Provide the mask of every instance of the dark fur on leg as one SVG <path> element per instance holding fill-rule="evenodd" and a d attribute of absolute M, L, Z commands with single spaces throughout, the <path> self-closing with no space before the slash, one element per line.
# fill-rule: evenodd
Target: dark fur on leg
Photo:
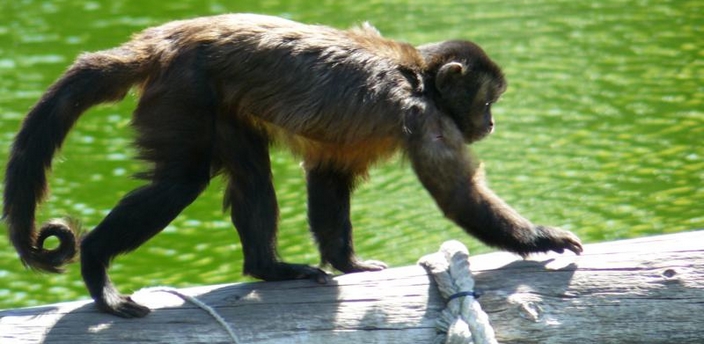
<path fill-rule="evenodd" d="M 218 125 L 219 140 L 219 153 L 228 182 L 224 206 L 230 210 L 232 221 L 238 231 L 244 252 L 244 273 L 268 281 L 299 279 L 311 279 L 321 283 L 327 282 L 329 276 L 320 269 L 301 264 L 292 264 L 279 261 L 276 248 L 276 237 L 278 217 L 278 207 L 272 179 L 268 148 L 269 144 L 265 134 L 256 130 L 246 123 L 229 120 Z"/>
<path fill-rule="evenodd" d="M 323 167 L 315 167 L 307 171 L 308 209 L 308 217 L 311 230 L 316 238 L 323 262 L 329 263 L 336 269 L 345 273 L 367 271 L 378 271 L 387 267 L 383 262 L 375 261 L 362 261 L 357 258 L 354 253 L 352 234 L 352 225 L 350 219 L 350 198 L 354 185 L 354 176 L 344 171 L 339 171 Z"/>
<path fill-rule="evenodd" d="M 81 260 L 82 274 L 87 287 L 98 307 L 105 311 L 124 317 L 139 317 L 148 314 L 148 309 L 133 302 L 126 297 L 119 295 L 107 276 L 107 269 L 112 259 L 118 255 L 126 253 L 135 249 L 162 230 L 166 226 L 188 205 L 200 194 L 209 181 L 205 179 L 199 183 L 184 183 L 176 180 L 158 181 L 134 191 L 127 195 L 96 228 L 83 239 L 81 247 Z"/>

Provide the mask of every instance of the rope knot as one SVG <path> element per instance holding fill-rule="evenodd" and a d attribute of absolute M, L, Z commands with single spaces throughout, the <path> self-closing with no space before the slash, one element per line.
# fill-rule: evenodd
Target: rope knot
<path fill-rule="evenodd" d="M 466 247 L 458 241 L 453 240 L 443 243 L 438 252 L 423 257 L 418 261 L 434 279 L 442 296 L 446 301 L 446 306 L 436 324 L 437 336 L 434 343 L 439 344 L 498 344 L 486 313 L 482 309 L 477 300 L 479 296 L 474 287 L 474 283 L 469 266 L 469 253 Z"/>

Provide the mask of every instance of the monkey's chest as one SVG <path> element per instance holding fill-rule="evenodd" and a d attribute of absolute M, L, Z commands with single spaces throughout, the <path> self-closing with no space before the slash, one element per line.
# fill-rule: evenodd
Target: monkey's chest
<path fill-rule="evenodd" d="M 310 168 L 321 165 L 333 167 L 358 174 L 366 173 L 369 166 L 376 162 L 390 157 L 398 150 L 400 143 L 396 137 L 391 135 L 381 136 L 373 136 L 349 137 L 349 133 L 341 132 L 336 136 L 331 136 L 329 132 L 319 136 L 298 134 L 270 124 L 264 124 L 264 128 L 275 142 L 287 148 L 295 155 L 302 158 L 304 166 Z"/>

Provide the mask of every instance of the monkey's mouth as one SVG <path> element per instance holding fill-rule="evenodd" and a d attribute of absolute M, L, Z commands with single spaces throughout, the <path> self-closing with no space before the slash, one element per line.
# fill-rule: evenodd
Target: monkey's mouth
<path fill-rule="evenodd" d="M 465 135 L 465 141 L 468 145 L 469 144 L 479 141 L 493 133 L 494 129 L 492 126 L 491 128 L 487 128 L 485 131 L 474 133 L 471 135 Z"/>
<path fill-rule="evenodd" d="M 478 135 L 481 138 L 483 138 L 491 134 L 495 131 L 495 126 L 493 121 L 488 125 L 486 127 L 483 131 L 479 132 Z"/>

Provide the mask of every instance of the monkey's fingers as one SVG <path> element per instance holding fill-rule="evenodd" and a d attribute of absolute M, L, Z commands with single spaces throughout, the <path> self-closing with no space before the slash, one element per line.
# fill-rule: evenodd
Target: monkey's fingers
<path fill-rule="evenodd" d="M 371 271 L 378 271 L 386 269 L 388 266 L 384 262 L 376 260 L 361 260 L 353 256 L 351 259 L 345 261 L 344 264 L 339 264 L 332 263 L 333 267 L 340 271 L 344 273 L 351 273 Z"/>
<path fill-rule="evenodd" d="M 562 240 L 563 248 L 571 251 L 577 255 L 580 255 L 583 251 L 583 247 L 579 238 L 571 232 L 562 230 L 563 234 Z"/>
<path fill-rule="evenodd" d="M 563 253 L 565 249 L 571 251 L 579 256 L 583 251 L 581 241 L 576 235 L 569 231 L 558 228 L 543 226 L 537 226 L 537 230 L 541 233 L 541 237 L 545 238 L 538 245 L 539 251 L 554 251 L 558 253 Z"/>
<path fill-rule="evenodd" d="M 580 243 L 578 239 L 577 241 L 572 241 L 568 242 L 565 248 L 573 252 L 577 255 L 579 255 L 583 252 L 583 248 L 581 242 Z"/>
<path fill-rule="evenodd" d="M 290 268 L 294 270 L 296 275 L 295 279 L 309 279 L 314 281 L 320 284 L 327 284 L 330 280 L 331 276 L 324 271 L 318 268 L 302 264 L 292 264 L 280 263 L 285 264 Z"/>
<path fill-rule="evenodd" d="M 577 255 L 579 255 L 583 252 L 583 248 L 580 239 L 570 232 L 565 231 L 565 236 L 561 238 L 561 241 L 559 249 L 558 253 L 563 253 L 564 249 L 571 251 Z"/>
<path fill-rule="evenodd" d="M 332 276 L 328 274 L 321 270 L 320 270 L 322 273 L 313 274 L 309 276 L 309 278 L 317 283 L 322 284 L 326 284 L 330 281 Z"/>
<path fill-rule="evenodd" d="M 359 261 L 355 262 L 356 267 L 355 267 L 357 271 L 379 271 L 388 268 L 387 264 L 381 261 L 375 260 L 366 260 L 364 261 Z"/>

